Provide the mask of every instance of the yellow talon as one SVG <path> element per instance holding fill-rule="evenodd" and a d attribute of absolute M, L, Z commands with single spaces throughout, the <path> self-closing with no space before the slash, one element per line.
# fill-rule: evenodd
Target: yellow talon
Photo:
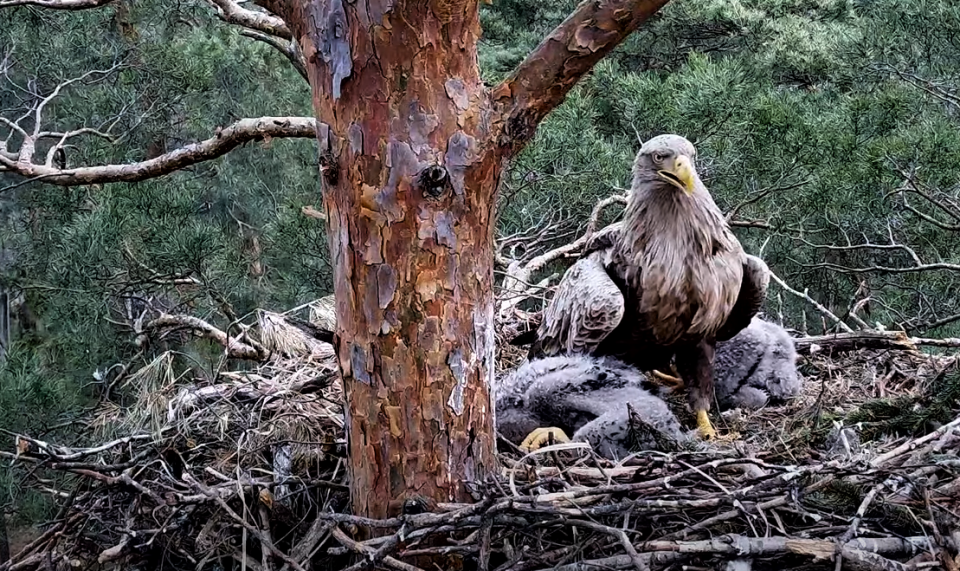
<path fill-rule="evenodd" d="M 706 410 L 697 410 L 697 426 L 701 437 L 705 440 L 719 442 L 727 442 L 739 439 L 740 435 L 736 433 L 732 433 L 722 436 L 718 436 L 710 421 Z"/>
<path fill-rule="evenodd" d="M 717 436 L 716 432 L 711 423 L 706 410 L 697 410 L 697 424 L 698 430 L 702 438 L 706 440 L 715 440 Z"/>
<path fill-rule="evenodd" d="M 554 427 L 542 427 L 534 430 L 526 437 L 520 445 L 520 448 L 525 451 L 534 451 L 553 441 L 553 443 L 570 442 L 569 438 L 562 429 Z"/>
<path fill-rule="evenodd" d="M 683 380 L 677 377 L 662 372 L 658 370 L 653 370 L 651 375 L 663 385 L 675 390 L 681 390 L 686 386 Z"/>

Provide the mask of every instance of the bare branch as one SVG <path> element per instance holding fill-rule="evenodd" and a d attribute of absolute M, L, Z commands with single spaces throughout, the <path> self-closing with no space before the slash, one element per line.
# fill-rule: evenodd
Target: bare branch
<path fill-rule="evenodd" d="M 770 271 L 770 276 L 781 288 L 797 297 L 806 301 L 812 305 L 823 315 L 832 321 L 844 331 L 853 334 L 853 330 L 845 323 L 828 309 L 824 306 L 805 293 L 800 292 L 790 287 L 772 271 Z"/>
<path fill-rule="evenodd" d="M 326 220 L 326 215 L 322 212 L 317 210 L 311 205 L 306 205 L 301 208 L 301 212 L 306 216 L 316 219 L 321 220 Z"/>
<path fill-rule="evenodd" d="M 913 207 L 907 200 L 906 194 L 910 193 L 919 196 L 954 220 L 960 222 L 960 209 L 954 201 L 948 198 L 941 200 L 928 192 L 929 188 L 915 178 L 915 169 L 909 172 L 898 165 L 894 159 L 888 156 L 887 159 L 893 164 L 895 170 L 904 178 L 904 185 L 886 194 L 885 197 L 895 194 L 899 194 L 903 202 L 904 207 L 922 219 L 943 229 L 955 232 L 960 231 L 960 225 L 943 222 Z M 950 204 L 945 205 L 944 200 Z"/>
<path fill-rule="evenodd" d="M 643 23 L 670 0 L 597 0 L 581 3 L 575 11 L 538 45 L 506 80 L 491 90 L 491 100 L 500 107 L 501 131 L 499 141 L 500 151 L 514 156 L 532 138 L 539 123 L 548 113 L 562 102 L 571 88 L 602 59 Z"/>
<path fill-rule="evenodd" d="M 904 72 L 898 69 L 890 67 L 901 79 L 921 90 L 950 105 L 960 109 L 960 98 L 952 91 L 934 82 L 911 73 Z"/>
<path fill-rule="evenodd" d="M 960 321 L 960 312 L 931 322 L 914 326 L 913 329 L 923 331 L 933 329 L 959 321 Z"/>
<path fill-rule="evenodd" d="M 878 273 L 906 274 L 909 273 L 919 273 L 931 271 L 947 271 L 960 272 L 960 264 L 946 263 L 934 263 L 905 267 L 893 267 L 878 265 L 852 268 L 833 263 L 820 263 L 816 264 L 804 264 L 803 267 L 814 269 L 826 269 L 840 273 L 849 274 Z"/>
<path fill-rule="evenodd" d="M 39 102 L 34 111 L 34 130 L 32 136 L 35 143 L 41 131 L 42 117 L 43 110 L 52 100 L 58 96 L 63 89 L 73 84 L 95 75 L 105 76 L 110 74 L 120 68 L 122 64 L 117 64 L 106 70 L 91 70 L 77 77 L 65 81 L 61 83 L 47 96 Z"/>
<path fill-rule="evenodd" d="M 923 264 L 921 260 L 914 250 L 908 246 L 894 243 L 890 244 L 875 244 L 868 242 L 860 244 L 853 244 L 845 246 L 839 246 L 824 244 L 818 244 L 812 243 L 802 238 L 797 238 L 798 240 L 811 247 L 818 249 L 824 249 L 834 251 L 882 250 L 897 250 L 906 252 L 918 266 Z"/>
<path fill-rule="evenodd" d="M 0 0 L 0 8 L 19 6 L 34 6 L 51 9 L 68 10 L 79 10 L 99 7 L 104 6 L 115 0 Z"/>
<path fill-rule="evenodd" d="M 285 40 L 253 30 L 241 30 L 239 34 L 262 42 L 272 47 L 283 54 L 305 80 L 308 80 L 305 59 L 296 42 L 292 40 Z"/>
<path fill-rule="evenodd" d="M 890 273 L 897 274 L 916 273 L 932 271 L 960 271 L 960 264 L 942 262 L 932 263 L 925 263 L 911 247 L 903 244 L 874 244 L 869 242 L 861 244 L 854 244 L 846 246 L 837 246 L 811 243 L 799 237 L 800 241 L 814 248 L 836 251 L 875 250 L 898 250 L 906 252 L 912 259 L 914 266 L 896 267 L 877 265 L 862 267 L 849 267 L 834 263 L 825 262 L 814 264 L 803 264 L 807 268 L 826 269 L 840 273 L 849 274 L 876 273 Z"/>
<path fill-rule="evenodd" d="M 282 19 L 267 13 L 245 9 L 233 0 L 208 0 L 208 2 L 216 8 L 218 16 L 225 22 L 261 32 L 261 33 L 291 41 L 293 36 L 290 30 Z"/>
<path fill-rule="evenodd" d="M 594 207 L 587 225 L 585 235 L 588 237 L 594 233 L 599 222 L 599 218 L 605 208 L 614 204 L 619 204 L 626 205 L 628 200 L 627 194 L 621 195 L 613 195 L 599 201 Z"/>
<path fill-rule="evenodd" d="M 731 220 L 728 224 L 732 227 L 752 228 L 767 229 L 771 229 L 772 227 L 769 222 L 764 221 L 760 220 Z"/>
<path fill-rule="evenodd" d="M 227 333 L 196 317 L 185 315 L 162 314 L 157 318 L 144 325 L 144 330 L 154 330 L 172 328 L 184 328 L 192 330 L 202 336 L 216 341 L 227 349 L 229 357 L 239 359 L 262 361 L 268 356 L 262 349 L 240 341 L 234 337 L 230 337 Z"/>
<path fill-rule="evenodd" d="M 506 274 L 500 289 L 510 294 L 500 299 L 499 314 L 502 318 L 524 300 L 533 296 L 533 292 L 540 292 L 548 285 L 549 279 L 536 284 L 530 283 L 533 274 L 544 269 L 549 264 L 560 259 L 578 255 L 580 251 L 596 233 L 595 228 L 604 209 L 615 204 L 627 204 L 627 195 L 613 195 L 599 201 L 594 207 L 588 221 L 585 233 L 574 241 L 559 246 L 536 256 L 525 263 L 516 259 L 508 259 L 502 255 L 504 240 L 500 241 L 497 248 L 497 256 L 502 267 L 506 267 Z M 619 224 L 613 224 L 600 231 L 605 232 L 619 228 Z M 536 234 L 542 234 L 550 229 L 540 229 Z"/>
<path fill-rule="evenodd" d="M 732 224 L 738 213 L 744 208 L 761 200 L 773 192 L 785 192 L 805 185 L 812 181 L 810 178 L 799 182 L 783 186 L 773 186 L 756 192 L 739 203 L 726 215 L 727 222 Z"/>
<path fill-rule="evenodd" d="M 942 229 L 954 232 L 960 231 L 960 225 L 956 225 L 943 222 L 917 209 L 908 202 L 906 196 L 907 191 L 901 191 L 901 197 L 905 208 L 922 219 L 935 225 Z M 914 192 L 919 194 L 931 202 L 943 208 L 943 205 L 930 197 Z"/>
<path fill-rule="evenodd" d="M 24 163 L 22 156 L 15 162 L 0 158 L 9 169 L 29 178 L 28 182 L 38 180 L 63 186 L 115 182 L 135 182 L 157 177 L 209 160 L 219 157 L 249 141 L 273 138 L 301 138 L 316 137 L 316 120 L 311 117 L 262 117 L 251 119 L 242 119 L 231 125 L 217 131 L 214 137 L 175 150 L 150 160 L 134 163 L 60 169 L 49 166 Z"/>

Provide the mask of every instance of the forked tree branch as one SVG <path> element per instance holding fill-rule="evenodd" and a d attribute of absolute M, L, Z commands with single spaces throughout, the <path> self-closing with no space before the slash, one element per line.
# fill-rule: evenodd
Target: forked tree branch
<path fill-rule="evenodd" d="M 243 119 L 218 131 L 213 137 L 175 150 L 152 159 L 134 163 L 82 167 L 62 169 L 46 164 L 40 165 L 32 162 L 32 146 L 24 145 L 31 150 L 30 156 L 23 153 L 13 153 L 16 158 L 9 158 L 5 155 L 0 156 L 0 170 L 6 170 L 28 177 L 28 181 L 41 180 L 47 183 L 66 186 L 73 185 L 118 182 L 136 182 L 164 175 L 223 155 L 237 147 L 251 141 L 274 138 L 313 138 L 316 132 L 316 120 L 311 117 L 263 117 Z"/>
<path fill-rule="evenodd" d="M 306 80 L 308 80 L 306 65 L 306 61 L 298 47 L 297 43 L 292 40 L 286 40 L 267 34 L 252 30 L 245 29 L 240 31 L 241 35 L 251 38 L 264 43 L 272 47 L 284 55 L 302 77 Z"/>
<path fill-rule="evenodd" d="M 515 155 L 533 137 L 536 127 L 543 118 L 563 101 L 569 90 L 603 58 L 670 0 L 584 0 L 572 14 L 546 37 L 526 58 L 511 75 L 491 91 L 491 100 L 499 106 L 501 127 L 498 145 L 502 152 L 508 156 Z"/>
<path fill-rule="evenodd" d="M 897 165 L 893 159 L 888 157 L 889 161 L 893 163 L 895 169 L 904 179 L 904 185 L 886 194 L 885 198 L 895 194 L 900 196 L 905 208 L 922 219 L 942 229 L 954 232 L 960 231 L 960 224 L 956 224 L 942 221 L 931 215 L 921 211 L 909 203 L 907 199 L 907 194 L 914 194 L 923 198 L 926 202 L 942 212 L 956 222 L 960 220 L 960 208 L 954 199 L 946 196 L 941 192 L 931 189 L 916 179 L 914 171 L 909 172 Z M 934 196 L 934 193 L 940 194 L 940 197 Z"/>

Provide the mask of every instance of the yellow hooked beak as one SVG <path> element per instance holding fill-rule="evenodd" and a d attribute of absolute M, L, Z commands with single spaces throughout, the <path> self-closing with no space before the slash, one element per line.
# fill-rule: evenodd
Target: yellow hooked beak
<path fill-rule="evenodd" d="M 679 188 L 689 195 L 693 194 L 694 190 L 694 173 L 689 158 L 681 155 L 673 161 L 672 170 L 659 170 L 658 174 L 662 179 Z"/>

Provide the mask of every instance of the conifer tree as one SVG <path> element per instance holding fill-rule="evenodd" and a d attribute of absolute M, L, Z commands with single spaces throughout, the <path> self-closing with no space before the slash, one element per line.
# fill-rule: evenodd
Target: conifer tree
<path fill-rule="evenodd" d="M 381 0 L 355 4 L 341 0 L 262 0 L 257 3 L 267 11 L 248 9 L 233 0 L 210 0 L 222 18 L 284 51 L 310 81 L 316 118 L 272 117 L 239 120 L 204 141 L 130 164 L 75 166 L 57 160 L 69 140 L 102 134 L 84 128 L 53 135 L 43 131 L 41 117 L 59 89 L 36 104 L 31 125 L 9 124 L 18 134 L 19 147 L 0 149 L 0 166 L 28 178 L 65 186 L 146 180 L 219 156 L 250 140 L 316 135 L 337 310 L 337 348 L 344 385 L 354 512 L 376 518 L 396 514 L 402 501 L 415 494 L 438 502 L 468 499 L 467 482 L 482 478 L 494 468 L 494 429 L 489 391 L 494 372 L 493 249 L 496 198 L 504 167 L 531 140 L 539 123 L 595 64 L 665 4 L 668 0 L 587 0 L 543 40 L 504 81 L 488 89 L 481 80 L 476 47 L 480 38 L 479 0 L 431 0 L 422 4 Z M 109 4 L 109 0 L 5 0 L 0 6 L 34 5 L 52 9 L 77 10 Z M 91 69 L 81 79 L 112 71 Z"/>

